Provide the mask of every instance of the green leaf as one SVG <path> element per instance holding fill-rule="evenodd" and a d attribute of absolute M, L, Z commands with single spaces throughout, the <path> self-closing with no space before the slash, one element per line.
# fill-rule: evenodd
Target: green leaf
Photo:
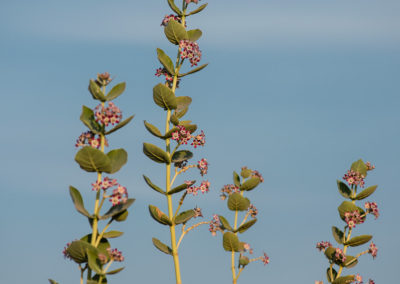
<path fill-rule="evenodd" d="M 156 104 L 165 110 L 171 110 L 176 109 L 177 105 L 176 98 L 174 92 L 169 88 L 163 84 L 159 82 L 153 89 L 153 99 Z"/>
<path fill-rule="evenodd" d="M 335 257 L 336 249 L 333 247 L 330 247 L 326 248 L 326 249 L 324 253 L 327 258 L 331 261 L 335 259 Z"/>
<path fill-rule="evenodd" d="M 178 45 L 181 40 L 186 40 L 188 39 L 188 35 L 183 25 L 174 20 L 170 20 L 164 30 L 164 32 L 168 40 L 172 43 L 176 45 Z"/>
<path fill-rule="evenodd" d="M 376 185 L 369 187 L 365 189 L 356 195 L 355 200 L 360 200 L 364 199 L 368 197 L 372 194 L 374 193 L 377 188 L 377 185 Z"/>
<path fill-rule="evenodd" d="M 50 279 L 48 279 L 50 283 L 51 284 L 60 284 L 54 280 Z"/>
<path fill-rule="evenodd" d="M 171 221 L 166 214 L 161 211 L 158 207 L 151 205 L 149 205 L 149 210 L 150 214 L 153 218 L 155 220 L 161 224 L 166 225 L 172 226 L 172 222 Z"/>
<path fill-rule="evenodd" d="M 207 3 L 202 5 L 196 9 L 192 11 L 188 14 L 185 16 L 188 16 L 196 14 L 200 12 L 205 9 L 208 4 L 209 3 Z"/>
<path fill-rule="evenodd" d="M 106 171 L 107 173 L 112 174 L 118 172 L 122 167 L 122 166 L 126 164 L 127 160 L 127 152 L 123 149 L 116 149 L 107 153 L 107 157 L 110 159 L 111 163 L 111 169 L 110 171 Z"/>
<path fill-rule="evenodd" d="M 152 144 L 148 143 L 143 143 L 143 150 L 144 154 L 152 160 L 159 163 L 163 163 L 170 164 L 171 161 L 170 160 L 169 154 L 160 148 Z"/>
<path fill-rule="evenodd" d="M 239 244 L 240 243 L 238 238 L 234 233 L 230 232 L 225 232 L 223 235 L 223 247 L 225 251 L 233 251 L 238 252 L 240 251 Z"/>
<path fill-rule="evenodd" d="M 107 219 L 116 215 L 126 210 L 134 203 L 135 199 L 131 198 L 129 198 L 125 203 L 121 203 L 117 205 L 113 206 L 102 216 L 100 216 L 101 221 L 102 220 Z"/>
<path fill-rule="evenodd" d="M 334 226 L 332 228 L 332 233 L 334 238 L 339 244 L 343 244 L 343 240 L 344 234 L 341 230 Z"/>
<path fill-rule="evenodd" d="M 175 5 L 174 0 L 168 0 L 168 3 L 170 7 L 177 15 L 182 16 L 183 14 L 181 10 Z"/>
<path fill-rule="evenodd" d="M 367 176 L 367 167 L 365 163 L 364 163 L 362 159 L 359 160 L 355 162 L 351 165 L 351 170 L 352 170 L 361 174 L 365 177 Z"/>
<path fill-rule="evenodd" d="M 344 243 L 346 245 L 353 247 L 362 245 L 368 242 L 372 239 L 373 236 L 371 235 L 360 235 L 362 236 L 357 236 L 350 239 L 349 241 Z"/>
<path fill-rule="evenodd" d="M 191 133 L 195 132 L 197 129 L 197 125 L 193 124 L 192 125 L 190 124 L 185 124 L 183 123 L 185 122 L 181 121 L 180 125 L 183 125 L 186 129 L 188 131 Z"/>
<path fill-rule="evenodd" d="M 109 101 L 113 100 L 119 96 L 124 92 L 126 87 L 126 85 L 125 81 L 114 86 L 109 92 L 106 97 L 107 101 Z"/>
<path fill-rule="evenodd" d="M 92 95 L 93 98 L 102 102 L 104 102 L 107 100 L 103 92 L 96 82 L 94 80 L 90 80 L 89 85 L 89 90 Z"/>
<path fill-rule="evenodd" d="M 205 64 L 204 64 L 191 70 L 191 71 L 181 74 L 178 75 L 178 77 L 182 77 L 198 72 L 205 68 L 208 64 L 209 63 Z"/>
<path fill-rule="evenodd" d="M 174 75 L 175 73 L 174 66 L 172 61 L 170 57 L 166 54 L 165 53 L 162 49 L 157 48 L 157 55 L 160 62 L 165 68 L 170 75 Z"/>
<path fill-rule="evenodd" d="M 182 111 L 187 110 L 192 101 L 192 98 L 188 96 L 178 96 L 180 97 L 176 97 L 177 107 L 175 111 L 177 113 L 181 112 Z M 183 116 L 182 114 L 181 118 Z"/>
<path fill-rule="evenodd" d="M 252 172 L 252 170 L 247 168 L 243 168 L 241 171 L 241 176 L 244 178 L 249 178 L 251 176 Z"/>
<path fill-rule="evenodd" d="M 130 213 L 126 210 L 124 211 L 123 211 L 117 214 L 112 217 L 112 220 L 114 220 L 118 222 L 121 222 L 126 220 L 129 214 Z"/>
<path fill-rule="evenodd" d="M 343 265 L 347 268 L 351 268 L 357 265 L 358 261 L 359 260 L 355 257 L 354 256 L 346 255 L 346 260 Z"/>
<path fill-rule="evenodd" d="M 336 279 L 337 275 L 337 273 L 335 269 L 333 267 L 332 270 L 332 276 L 334 277 L 331 277 L 331 270 L 328 266 L 327 271 L 327 278 L 329 283 L 331 283 Z"/>
<path fill-rule="evenodd" d="M 236 230 L 233 232 L 237 232 L 242 233 L 246 231 L 253 225 L 257 222 L 257 219 L 253 219 L 247 222 L 242 225 Z"/>
<path fill-rule="evenodd" d="M 166 194 L 170 195 L 181 192 L 181 191 L 185 190 L 190 186 L 192 185 L 197 181 L 193 180 L 192 180 L 190 185 L 189 183 L 189 185 L 185 183 L 178 186 L 172 189 Z"/>
<path fill-rule="evenodd" d="M 173 116 L 171 116 L 171 121 L 172 123 L 172 118 L 174 115 L 176 119 L 173 120 L 175 120 L 174 125 L 178 125 L 179 124 L 179 120 L 178 119 L 182 118 L 187 112 L 189 109 L 189 107 L 187 107 L 182 110 L 178 112 L 175 112 Z"/>
<path fill-rule="evenodd" d="M 225 229 L 231 231 L 233 231 L 233 229 L 226 218 L 220 215 L 218 215 L 218 216 L 224 230 Z"/>
<path fill-rule="evenodd" d="M 256 187 L 257 187 L 260 182 L 260 179 L 256 177 L 246 180 L 240 187 L 240 190 L 243 191 L 248 191 L 252 190 Z"/>
<path fill-rule="evenodd" d="M 179 120 L 176 114 L 175 113 L 171 116 L 170 121 L 170 122 L 174 124 L 176 127 L 179 123 Z"/>
<path fill-rule="evenodd" d="M 239 210 L 237 211 L 243 211 L 247 210 L 250 204 L 250 203 L 249 199 L 245 198 L 239 193 L 237 192 L 238 193 L 234 193 L 229 196 L 227 204 L 229 209 L 233 211 Z"/>
<path fill-rule="evenodd" d="M 239 187 L 241 186 L 240 182 L 240 178 L 238 174 L 234 171 L 233 174 L 233 181 L 235 185 L 235 186 Z"/>
<path fill-rule="evenodd" d="M 202 31 L 199 29 L 193 29 L 195 30 L 191 30 L 187 31 L 187 34 L 190 41 L 194 42 L 198 40 L 202 35 Z"/>
<path fill-rule="evenodd" d="M 105 135 L 108 135 L 114 132 L 128 124 L 134 117 L 134 115 L 131 116 L 117 124 L 115 127 L 105 133 Z"/>
<path fill-rule="evenodd" d="M 349 275 L 347 276 L 343 276 L 338 278 L 331 283 L 334 284 L 348 284 L 353 282 L 354 281 L 354 277 L 356 276 L 352 275 Z"/>
<path fill-rule="evenodd" d="M 163 138 L 163 136 L 160 131 L 157 127 L 145 121 L 144 122 L 145 128 L 153 135 L 159 138 Z"/>
<path fill-rule="evenodd" d="M 116 238 L 124 234 L 123 232 L 117 231 L 107 231 L 109 232 L 105 232 L 103 235 L 104 238 Z"/>
<path fill-rule="evenodd" d="M 162 252 L 166 253 L 167 254 L 172 255 L 173 252 L 171 248 L 156 238 L 152 238 L 153 245 Z"/>
<path fill-rule="evenodd" d="M 91 246 L 88 242 L 80 240 L 76 241 L 74 241 L 70 244 L 66 250 L 69 256 L 77 263 L 83 263 L 87 262 L 87 250 L 92 250 L 97 251 L 95 247 Z"/>
<path fill-rule="evenodd" d="M 88 260 L 88 264 L 90 268 L 98 274 L 103 274 L 102 269 L 102 265 L 100 260 L 98 257 L 98 253 L 95 251 L 87 249 Z"/>
<path fill-rule="evenodd" d="M 359 211 L 360 215 L 362 215 L 366 212 L 363 209 L 357 206 L 351 202 L 349 201 L 343 201 L 341 205 L 338 208 L 339 213 L 342 220 L 345 220 L 345 213 L 348 212 Z M 364 218 L 365 220 L 365 217 Z"/>
<path fill-rule="evenodd" d="M 242 266 L 240 267 L 244 267 L 250 263 L 250 261 L 248 257 L 241 255 L 240 254 L 239 261 L 239 267 Z"/>
<path fill-rule="evenodd" d="M 108 248 L 110 248 L 110 244 L 107 239 L 103 237 L 100 241 L 100 242 L 96 249 L 95 247 L 91 245 L 91 242 L 92 234 L 85 235 L 87 236 L 82 237 L 80 241 L 87 243 L 88 246 L 85 248 L 88 249 L 92 250 L 97 253 L 95 254 L 101 253 L 107 256 L 109 260 L 109 255 L 107 251 Z"/>
<path fill-rule="evenodd" d="M 185 161 L 191 159 L 193 157 L 193 153 L 187 150 L 182 150 L 180 151 L 176 151 L 173 155 L 171 161 L 172 163 L 176 163 Z"/>
<path fill-rule="evenodd" d="M 351 197 L 351 191 L 350 189 L 346 184 L 339 180 L 337 180 L 337 186 L 340 194 L 344 197 L 350 199 Z"/>
<path fill-rule="evenodd" d="M 111 169 L 111 162 L 108 156 L 99 150 L 88 146 L 86 146 L 79 150 L 75 157 L 75 161 L 79 164 L 82 169 L 88 172 L 109 172 Z"/>
<path fill-rule="evenodd" d="M 121 267 L 119 268 L 105 273 L 108 275 L 111 275 L 116 274 L 123 270 L 125 267 Z"/>
<path fill-rule="evenodd" d="M 156 191 L 160 193 L 165 195 L 167 193 L 160 188 L 154 184 L 152 182 L 147 176 L 143 175 L 144 178 L 146 183 L 147 183 L 147 185 Z"/>
<path fill-rule="evenodd" d="M 80 118 L 84 125 L 88 127 L 92 132 L 96 134 L 100 134 L 101 132 L 101 127 L 96 121 L 94 117 L 94 113 L 93 110 L 85 106 L 82 106 L 82 112 Z"/>
<path fill-rule="evenodd" d="M 95 274 L 92 278 L 92 280 L 87 280 L 86 284 L 106 284 L 108 283 L 106 278 L 105 275 L 102 275 L 102 279 L 101 283 L 99 282 L 100 280 L 100 276 L 99 274 Z"/>
<path fill-rule="evenodd" d="M 75 188 L 71 186 L 69 188 L 70 195 L 75 207 L 78 212 L 87 217 L 91 217 L 90 213 L 85 209 L 83 200 L 81 195 L 78 189 Z"/>
<path fill-rule="evenodd" d="M 196 214 L 194 210 L 192 209 L 183 212 L 176 216 L 174 223 L 178 225 L 178 224 L 185 223 L 195 216 Z"/>

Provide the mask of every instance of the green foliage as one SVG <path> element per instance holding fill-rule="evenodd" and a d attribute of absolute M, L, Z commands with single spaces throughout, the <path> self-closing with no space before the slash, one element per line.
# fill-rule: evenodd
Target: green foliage
<path fill-rule="evenodd" d="M 104 238 L 116 238 L 124 234 L 123 232 L 117 231 L 108 231 L 110 232 L 105 232 L 103 235 Z"/>
<path fill-rule="evenodd" d="M 351 268 L 357 265 L 358 261 L 359 260 L 355 257 L 350 255 L 346 255 L 346 260 L 343 265 L 343 266 L 347 268 Z"/>
<path fill-rule="evenodd" d="M 106 100 L 109 101 L 113 100 L 119 96 L 124 92 L 126 87 L 126 85 L 125 81 L 114 86 L 109 92 L 106 97 Z"/>
<path fill-rule="evenodd" d="M 112 217 L 112 220 L 114 220 L 118 222 L 122 222 L 126 220 L 129 214 L 130 213 L 126 210 L 124 211 L 123 211 L 119 213 L 118 213 Z"/>
<path fill-rule="evenodd" d="M 82 240 L 76 240 L 78 241 L 73 241 L 68 247 L 66 250 L 68 254 L 71 258 L 73 260 L 78 264 L 82 263 L 86 263 L 88 261 L 87 256 L 87 251 L 90 250 L 97 252 L 97 249 L 91 245 L 87 242 Z"/>
<path fill-rule="evenodd" d="M 225 229 L 231 231 L 233 231 L 233 229 L 226 218 L 220 215 L 218 215 L 218 216 L 224 230 Z"/>
<path fill-rule="evenodd" d="M 102 265 L 100 259 L 99 260 L 97 251 L 91 250 L 87 250 L 88 262 L 89 267 L 95 272 L 100 275 L 104 274 L 102 270 Z"/>
<path fill-rule="evenodd" d="M 186 31 L 182 24 L 179 23 L 174 20 L 170 20 L 164 30 L 164 32 L 168 40 L 172 43 L 176 45 L 179 45 L 180 40 L 185 40 L 189 39 Z"/>
<path fill-rule="evenodd" d="M 245 179 L 250 177 L 252 173 L 252 170 L 245 167 L 241 170 L 241 173 L 240 173 L 243 178 L 245 178 Z"/>
<path fill-rule="evenodd" d="M 178 15 L 181 16 L 183 15 L 182 11 L 175 5 L 174 0 L 168 0 L 168 4 L 172 10 L 173 11 Z"/>
<path fill-rule="evenodd" d="M 111 150 L 111 151 L 107 153 L 107 157 L 109 158 L 111 163 L 111 167 L 110 171 L 106 171 L 107 173 L 112 174 L 118 172 L 122 167 L 122 166 L 126 164 L 127 160 L 127 152 L 123 149 L 114 149 L 116 150 Z"/>
<path fill-rule="evenodd" d="M 78 189 L 75 188 L 71 186 L 69 188 L 70 195 L 75 207 L 78 212 L 87 217 L 92 217 L 89 212 L 85 209 L 83 200 L 81 195 Z"/>
<path fill-rule="evenodd" d="M 181 191 L 186 190 L 189 186 L 193 185 L 196 181 L 194 180 L 193 179 L 189 185 L 185 183 L 178 186 L 172 189 L 166 194 L 170 195 L 181 192 Z"/>
<path fill-rule="evenodd" d="M 240 243 L 238 238 L 234 233 L 230 232 L 225 232 L 223 235 L 223 247 L 225 251 L 233 251 L 238 252 L 240 251 L 240 247 L 239 245 Z"/>
<path fill-rule="evenodd" d="M 376 185 L 369 187 L 365 189 L 358 194 L 357 195 L 355 198 L 355 200 L 360 200 L 364 199 L 368 197 L 372 194 L 374 193 L 377 188 L 377 185 Z"/>
<path fill-rule="evenodd" d="M 111 162 L 108 156 L 101 151 L 97 149 L 93 148 L 89 146 L 85 146 L 77 152 L 75 157 L 75 161 L 79 164 L 82 169 L 88 172 L 108 172 L 112 170 Z"/>
<path fill-rule="evenodd" d="M 192 11 L 188 14 L 185 16 L 188 16 L 196 14 L 200 12 L 206 8 L 208 4 L 209 3 L 206 3 L 200 6 L 196 9 Z"/>
<path fill-rule="evenodd" d="M 90 80 L 89 85 L 89 90 L 93 98 L 94 99 L 98 100 L 102 102 L 104 102 L 107 100 L 103 92 L 99 86 L 94 80 Z"/>
<path fill-rule="evenodd" d="M 242 225 L 236 230 L 234 232 L 244 233 L 246 231 L 257 222 L 257 219 L 253 219 L 247 222 Z"/>
<path fill-rule="evenodd" d="M 240 186 L 240 190 L 243 191 L 250 191 L 257 187 L 260 182 L 260 179 L 258 177 L 254 177 L 247 180 Z"/>
<path fill-rule="evenodd" d="M 174 92 L 169 88 L 163 84 L 159 82 L 153 89 L 153 99 L 156 104 L 165 110 L 171 110 L 176 109 L 177 105 L 176 98 Z"/>
<path fill-rule="evenodd" d="M 196 73 L 200 71 L 209 65 L 207 64 L 209 63 L 205 64 L 204 64 L 193 69 L 188 72 L 181 74 L 178 75 L 178 77 L 182 77 L 192 74 Z"/>
<path fill-rule="evenodd" d="M 101 220 L 107 219 L 113 217 L 118 214 L 126 210 L 132 205 L 135 200 L 136 199 L 129 198 L 125 203 L 121 203 L 117 205 L 112 206 L 104 215 L 99 217 L 100 221 Z"/>
<path fill-rule="evenodd" d="M 93 110 L 85 106 L 82 106 L 82 112 L 80 118 L 84 125 L 88 127 L 92 132 L 96 134 L 100 134 L 102 131 L 101 126 L 97 123 L 95 119 Z"/>
<path fill-rule="evenodd" d="M 166 253 L 167 254 L 172 255 L 173 253 L 171 248 L 156 238 L 152 238 L 153 245 L 162 252 Z"/>
<path fill-rule="evenodd" d="M 159 187 L 152 183 L 152 182 L 147 176 L 143 175 L 143 176 L 145 180 L 145 181 L 149 187 L 160 193 L 165 195 L 167 193 L 164 191 Z"/>
<path fill-rule="evenodd" d="M 159 163 L 163 163 L 170 164 L 171 161 L 170 160 L 169 154 L 160 148 L 152 144 L 148 143 L 143 143 L 143 150 L 144 154 L 152 160 Z"/>
<path fill-rule="evenodd" d="M 167 55 L 165 53 L 162 49 L 157 48 L 157 55 L 160 62 L 165 68 L 170 75 L 174 75 L 175 73 L 174 66 L 172 61 L 171 58 Z"/>
<path fill-rule="evenodd" d="M 240 193 L 234 193 L 229 196 L 227 204 L 229 209 L 233 211 L 239 210 L 237 211 L 243 211 L 247 210 L 250 204 L 250 202 L 248 198 L 244 198 Z"/>
<path fill-rule="evenodd" d="M 343 244 L 344 234 L 341 230 L 334 226 L 332 228 L 332 233 L 334 238 L 339 244 Z"/>
<path fill-rule="evenodd" d="M 329 283 L 331 283 L 336 279 L 337 275 L 337 271 L 333 268 L 332 269 L 332 278 L 331 275 L 331 270 L 328 266 L 327 271 L 327 278 Z"/>
<path fill-rule="evenodd" d="M 117 124 L 115 127 L 110 130 L 106 132 L 105 131 L 105 135 L 108 135 L 118 130 L 128 124 L 134 117 L 134 115 L 131 116 Z"/>
<path fill-rule="evenodd" d="M 362 245 L 368 242 L 372 239 L 373 236 L 371 235 L 360 235 L 362 236 L 357 236 L 352 238 L 348 241 L 343 244 L 353 247 Z"/>
<path fill-rule="evenodd" d="M 107 275 L 111 275 L 116 274 L 123 270 L 125 267 L 120 267 L 120 268 L 110 271 L 106 272 Z"/>
<path fill-rule="evenodd" d="M 171 161 L 172 163 L 176 163 L 186 161 L 192 158 L 193 157 L 193 153 L 190 151 L 186 150 L 182 150 L 180 151 L 176 151 L 173 155 Z"/>
<path fill-rule="evenodd" d="M 233 174 L 233 181 L 235 185 L 235 186 L 239 187 L 241 186 L 240 179 L 239 175 L 234 171 Z"/>
<path fill-rule="evenodd" d="M 351 191 L 349 187 L 344 183 L 341 181 L 337 180 L 337 184 L 339 192 L 343 197 L 350 199 L 351 197 Z"/>
<path fill-rule="evenodd" d="M 196 212 L 192 209 L 183 212 L 177 215 L 174 221 L 175 224 L 177 225 L 183 223 L 185 223 L 195 216 Z"/>
<path fill-rule="evenodd" d="M 50 283 L 51 284 L 60 284 L 54 280 L 50 279 L 48 279 Z"/>
<path fill-rule="evenodd" d="M 145 128 L 153 135 L 159 138 L 162 138 L 163 136 L 160 130 L 155 126 L 145 121 L 144 122 Z"/>
<path fill-rule="evenodd" d="M 157 207 L 152 205 L 149 205 L 149 210 L 150 214 L 153 218 L 155 220 L 159 223 L 165 225 L 172 226 L 172 223 L 168 216 Z"/>
<path fill-rule="evenodd" d="M 190 41 L 194 42 L 198 40 L 202 35 L 202 31 L 199 29 L 193 29 L 195 30 L 191 30 L 187 31 L 187 35 Z"/>
<path fill-rule="evenodd" d="M 360 215 L 362 215 L 365 213 L 363 209 L 357 206 L 351 202 L 349 201 L 343 201 L 341 205 L 338 208 L 339 213 L 342 220 L 345 220 L 345 213 L 348 212 L 359 211 Z"/>
<path fill-rule="evenodd" d="M 352 170 L 361 174 L 365 177 L 367 176 L 367 167 L 365 163 L 364 163 L 362 159 L 359 160 L 355 162 L 351 165 L 351 170 Z"/>
<path fill-rule="evenodd" d="M 248 257 L 241 255 L 240 254 L 239 261 L 239 267 L 243 267 L 243 268 L 250 263 L 250 261 Z"/>
<path fill-rule="evenodd" d="M 351 283 L 354 279 L 354 275 L 349 275 L 347 276 L 343 276 L 338 278 L 331 283 L 333 284 L 346 284 Z"/>

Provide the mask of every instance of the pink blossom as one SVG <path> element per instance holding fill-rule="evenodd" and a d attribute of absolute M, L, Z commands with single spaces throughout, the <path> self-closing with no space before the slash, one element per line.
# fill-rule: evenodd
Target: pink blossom
<path fill-rule="evenodd" d="M 180 52 L 180 56 L 182 60 L 185 59 L 189 59 L 191 66 L 197 66 L 197 64 L 201 59 L 202 54 L 197 43 L 187 40 L 181 40 L 179 43 Z"/>

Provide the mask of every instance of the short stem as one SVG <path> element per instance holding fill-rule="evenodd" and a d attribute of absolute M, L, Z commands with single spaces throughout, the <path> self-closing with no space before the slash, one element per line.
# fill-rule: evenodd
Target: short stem
<path fill-rule="evenodd" d="M 99 244 L 105 232 L 108 228 L 112 222 L 112 218 L 107 224 L 99 235 L 95 244 L 95 246 L 96 248 Z"/>
<path fill-rule="evenodd" d="M 239 227 L 243 225 L 247 219 L 250 213 L 251 212 L 247 212 L 243 220 L 239 226 Z"/>
<path fill-rule="evenodd" d="M 114 260 L 112 258 L 111 260 L 107 265 L 103 271 L 104 271 L 104 273 L 108 271 L 109 267 L 110 267 Z"/>
<path fill-rule="evenodd" d="M 369 250 L 365 250 L 367 251 L 364 251 L 356 255 L 355 257 L 358 258 L 363 255 L 369 252 Z"/>
<path fill-rule="evenodd" d="M 177 214 L 178 214 L 180 209 L 187 194 L 187 192 L 185 191 L 181 198 L 178 206 L 176 211 L 174 215 L 174 219 L 176 218 Z"/>
<path fill-rule="evenodd" d="M 237 282 L 236 276 L 235 263 L 235 253 L 232 249 L 231 258 L 231 266 L 232 274 L 233 284 L 236 284 Z"/>
<path fill-rule="evenodd" d="M 181 241 L 182 243 L 183 238 L 188 232 L 201 225 L 206 224 L 210 224 L 210 221 L 203 221 L 205 222 L 200 222 L 194 225 L 193 225 L 187 229 L 185 231 L 183 226 L 182 231 L 182 233 L 179 240 L 177 245 L 177 249 L 179 248 Z"/>

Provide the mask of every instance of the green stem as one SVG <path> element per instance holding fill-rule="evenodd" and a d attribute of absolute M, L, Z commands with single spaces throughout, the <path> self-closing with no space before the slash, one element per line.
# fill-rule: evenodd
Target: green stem
<path fill-rule="evenodd" d="M 96 248 L 99 244 L 101 240 L 102 239 L 105 232 L 108 228 L 112 222 L 112 218 L 107 224 L 99 235 L 95 244 L 95 246 Z"/>

